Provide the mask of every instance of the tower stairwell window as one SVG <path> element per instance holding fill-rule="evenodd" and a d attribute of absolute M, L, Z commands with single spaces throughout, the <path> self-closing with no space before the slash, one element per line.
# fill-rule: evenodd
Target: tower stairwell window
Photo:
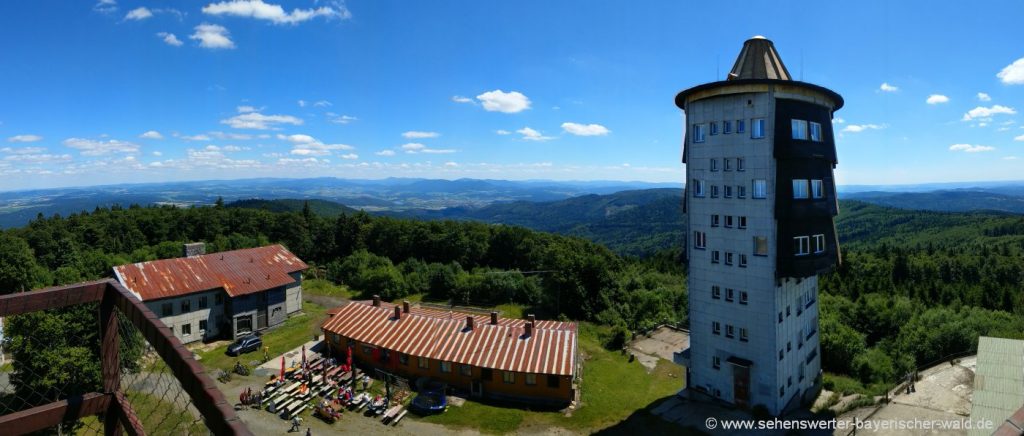
<path fill-rule="evenodd" d="M 814 122 L 810 122 L 810 140 L 817 142 L 822 142 L 821 131 L 821 124 Z"/>
<path fill-rule="evenodd" d="M 704 181 L 697 179 L 693 179 L 692 183 L 693 187 L 692 188 L 693 196 L 697 198 L 701 198 L 705 196 L 705 190 Z"/>
<path fill-rule="evenodd" d="M 692 127 L 693 138 L 692 142 L 697 143 L 703 143 L 705 140 L 705 126 L 702 124 L 694 124 Z"/>
<path fill-rule="evenodd" d="M 819 179 L 812 179 L 811 182 L 811 194 L 814 199 L 819 199 L 823 198 L 823 181 Z"/>
<path fill-rule="evenodd" d="M 699 249 L 705 249 L 707 242 L 706 237 L 706 233 L 699 231 L 694 231 L 694 248 Z"/>
<path fill-rule="evenodd" d="M 817 234 L 813 236 L 815 242 L 814 253 L 818 254 L 825 252 L 825 238 L 823 234 Z"/>
<path fill-rule="evenodd" d="M 792 181 L 793 199 L 805 199 L 809 198 L 808 185 L 808 179 L 793 179 Z"/>
<path fill-rule="evenodd" d="M 751 138 L 757 139 L 765 137 L 765 121 L 763 118 L 751 119 Z"/>
<path fill-rule="evenodd" d="M 754 244 L 753 254 L 756 256 L 768 256 L 768 242 L 767 237 L 761 236 L 753 236 L 753 246 Z"/>
<path fill-rule="evenodd" d="M 806 140 L 808 137 L 807 124 L 807 120 L 791 119 L 792 139 L 799 140 Z"/>
<path fill-rule="evenodd" d="M 752 183 L 752 198 L 757 199 L 765 199 L 767 195 L 767 184 L 765 179 L 755 179 Z"/>
<path fill-rule="evenodd" d="M 810 244 L 808 236 L 799 236 L 793 238 L 794 242 L 794 255 L 799 256 L 806 255 L 810 253 Z"/>

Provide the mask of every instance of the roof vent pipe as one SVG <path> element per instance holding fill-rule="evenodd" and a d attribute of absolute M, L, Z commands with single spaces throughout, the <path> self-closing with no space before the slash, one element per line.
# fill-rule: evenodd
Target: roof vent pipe
<path fill-rule="evenodd" d="M 381 300 L 379 295 L 373 295 L 372 300 L 372 305 L 375 307 L 380 307 L 381 305 Z"/>

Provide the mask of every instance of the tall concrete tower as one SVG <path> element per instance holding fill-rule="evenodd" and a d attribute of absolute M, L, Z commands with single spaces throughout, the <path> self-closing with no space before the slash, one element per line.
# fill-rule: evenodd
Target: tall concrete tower
<path fill-rule="evenodd" d="M 771 41 L 758 35 L 746 41 L 726 80 L 699 85 L 678 93 L 674 103 L 685 112 L 687 128 L 683 154 L 686 171 L 687 244 L 690 334 L 690 347 L 680 358 L 687 367 L 687 394 L 693 397 L 712 398 L 741 407 L 765 406 L 775 416 L 810 401 L 821 381 L 818 321 L 818 275 L 831 269 L 839 262 L 840 254 L 833 219 L 838 212 L 833 171 L 837 163 L 832 124 L 832 113 L 843 106 L 843 97 L 824 87 L 793 80 Z"/>

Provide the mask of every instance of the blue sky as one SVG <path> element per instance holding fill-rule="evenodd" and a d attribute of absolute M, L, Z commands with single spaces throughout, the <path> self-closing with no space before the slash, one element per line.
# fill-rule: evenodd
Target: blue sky
<path fill-rule="evenodd" d="M 1024 49 L 1019 28 L 1024 2 L 981 2 L 968 11 L 926 2 L 795 2 L 417 1 L 237 0 L 207 1 L 45 0 L 0 4 L 0 190 L 113 183 L 267 176 L 368 178 L 399 177 L 683 181 L 680 159 L 683 119 L 672 98 L 681 89 L 725 77 L 744 40 L 758 33 L 772 39 L 794 77 L 835 89 L 847 103 L 837 114 L 838 178 L 842 185 L 1024 179 Z"/>

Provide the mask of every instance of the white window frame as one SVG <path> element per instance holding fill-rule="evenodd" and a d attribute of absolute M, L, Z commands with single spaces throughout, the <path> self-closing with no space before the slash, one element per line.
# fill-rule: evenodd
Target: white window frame
<path fill-rule="evenodd" d="M 745 159 L 743 158 L 737 158 L 736 161 L 736 171 L 745 171 Z"/>
<path fill-rule="evenodd" d="M 766 130 L 766 123 L 764 118 L 756 118 L 751 120 L 751 139 L 760 139 L 766 136 L 765 128 Z"/>
<path fill-rule="evenodd" d="M 725 134 L 731 134 L 732 132 L 732 123 L 730 120 L 726 120 L 722 122 L 723 124 L 722 133 Z"/>
<path fill-rule="evenodd" d="M 725 254 L 725 264 L 728 265 L 733 265 L 734 256 L 733 252 L 726 251 Z"/>
<path fill-rule="evenodd" d="M 809 236 L 797 236 L 793 238 L 794 242 L 794 256 L 804 256 L 810 254 L 810 240 Z"/>
<path fill-rule="evenodd" d="M 721 299 L 721 290 L 720 286 L 716 285 L 713 285 L 711 290 L 712 298 L 713 299 Z"/>
<path fill-rule="evenodd" d="M 192 325 L 189 323 L 185 323 L 187 324 L 182 324 L 181 327 L 182 336 L 186 336 L 186 337 L 191 335 Z"/>
<path fill-rule="evenodd" d="M 717 159 L 711 157 L 710 162 L 710 171 L 715 172 L 719 171 L 718 170 L 718 163 Z"/>
<path fill-rule="evenodd" d="M 726 325 L 726 330 L 725 337 L 730 338 L 734 338 L 735 336 L 735 329 L 733 325 L 729 324 Z"/>
<path fill-rule="evenodd" d="M 723 171 L 732 171 L 732 159 L 728 158 L 723 158 Z"/>
<path fill-rule="evenodd" d="M 821 132 L 822 127 L 820 123 L 814 122 L 809 122 L 809 135 L 811 140 L 817 142 L 822 142 L 822 130 Z"/>
<path fill-rule="evenodd" d="M 705 232 L 698 231 L 694 231 L 694 248 L 699 249 L 706 249 L 707 245 L 707 236 Z"/>
<path fill-rule="evenodd" d="M 739 216 L 737 222 L 737 228 L 742 229 L 746 229 L 747 225 L 747 217 L 745 216 Z"/>
<path fill-rule="evenodd" d="M 739 304 L 743 305 L 747 305 L 749 300 L 748 301 L 749 296 L 747 291 L 740 291 L 739 296 Z"/>
<path fill-rule="evenodd" d="M 716 335 L 720 335 L 721 333 L 721 326 L 720 322 L 716 321 L 712 321 L 712 333 Z"/>
<path fill-rule="evenodd" d="M 810 198 L 810 195 L 808 179 L 793 179 L 792 181 L 793 199 L 806 199 Z"/>
<path fill-rule="evenodd" d="M 731 185 L 724 185 L 723 188 L 724 188 L 723 197 L 726 198 L 732 198 L 733 196 L 733 186 Z"/>
<path fill-rule="evenodd" d="M 825 238 L 824 234 L 815 234 L 813 236 L 815 241 L 814 252 L 816 254 L 824 253 L 826 249 L 825 244 Z"/>
<path fill-rule="evenodd" d="M 740 120 L 736 120 L 736 133 L 744 133 L 745 131 L 745 120 L 739 119 Z"/>
<path fill-rule="evenodd" d="M 734 300 L 735 294 L 735 290 L 731 288 L 727 288 L 726 291 L 726 295 L 725 300 L 731 302 Z"/>
<path fill-rule="evenodd" d="M 697 123 L 699 124 L 693 124 L 692 130 L 693 134 L 693 141 L 691 142 L 697 143 L 701 143 L 705 142 L 705 133 L 703 124 Z"/>
<path fill-rule="evenodd" d="M 719 132 L 718 127 L 718 123 L 715 121 L 711 121 L 713 122 L 709 122 L 709 132 L 711 136 L 719 135 L 718 134 Z"/>
<path fill-rule="evenodd" d="M 819 179 L 813 179 L 810 181 L 811 185 L 811 197 L 815 199 L 819 199 L 824 198 L 823 187 L 823 180 Z"/>
<path fill-rule="evenodd" d="M 733 227 L 734 219 L 732 215 L 727 215 L 726 214 L 725 219 L 724 227 L 728 228 L 732 228 Z"/>
<path fill-rule="evenodd" d="M 711 198 L 718 198 L 719 194 L 718 185 L 711 185 L 711 190 L 710 188 L 711 194 Z"/>
<path fill-rule="evenodd" d="M 693 179 L 693 196 L 697 198 L 703 198 L 705 195 L 705 184 L 704 180 L 697 179 Z"/>
<path fill-rule="evenodd" d="M 740 328 L 739 331 L 739 340 L 742 342 L 747 342 L 749 341 L 748 330 L 745 328 Z"/>
<path fill-rule="evenodd" d="M 748 255 L 740 253 L 742 254 L 739 254 L 739 261 L 738 266 L 742 268 L 748 267 L 747 266 L 747 256 Z"/>
<path fill-rule="evenodd" d="M 720 215 L 716 214 L 712 214 L 711 217 L 711 227 L 718 227 L 720 223 Z"/>
<path fill-rule="evenodd" d="M 797 140 L 808 140 L 808 122 L 805 120 L 795 119 L 791 120 L 792 139 Z"/>
<path fill-rule="evenodd" d="M 738 185 L 736 186 L 737 190 L 737 198 L 742 199 L 746 198 L 746 186 L 742 185 Z"/>
<path fill-rule="evenodd" d="M 720 263 L 721 253 L 719 250 L 714 250 L 712 251 L 711 262 L 714 263 Z"/>
<path fill-rule="evenodd" d="M 751 198 L 756 199 L 767 199 L 767 181 L 764 179 L 753 179 L 752 182 L 752 187 Z"/>
<path fill-rule="evenodd" d="M 713 356 L 712 359 L 712 367 L 715 369 L 720 369 L 721 365 L 721 360 L 719 356 Z"/>

